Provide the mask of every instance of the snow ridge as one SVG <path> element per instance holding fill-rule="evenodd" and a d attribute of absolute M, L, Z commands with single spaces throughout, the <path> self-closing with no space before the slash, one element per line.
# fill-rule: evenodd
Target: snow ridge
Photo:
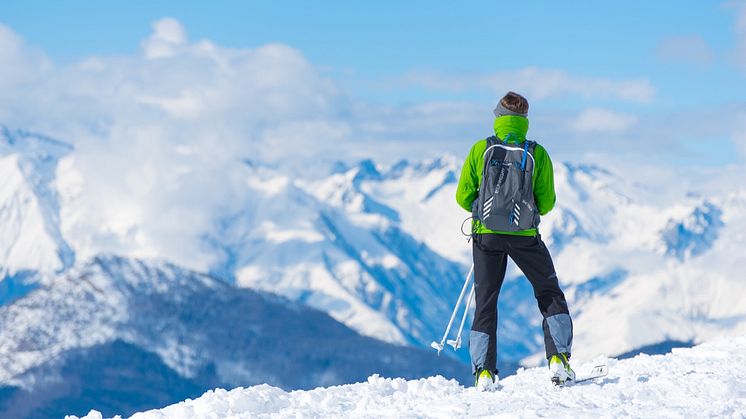
<path fill-rule="evenodd" d="M 3 181 L 0 187 L 0 278 L 13 275 L 21 271 L 40 271 L 44 272 L 63 271 L 74 264 L 74 251 L 63 238 L 60 228 L 60 208 L 57 193 L 54 187 L 57 165 L 60 159 L 72 151 L 72 146 L 43 136 L 22 131 L 13 131 L 0 124 L 0 177 Z"/>
<path fill-rule="evenodd" d="M 641 355 L 629 360 L 598 359 L 594 361 L 608 363 L 611 371 L 607 377 L 565 388 L 557 388 L 549 382 L 547 368 L 526 369 L 501 381 L 499 391 L 492 393 L 480 393 L 440 376 L 408 381 L 400 378 L 383 378 L 375 374 L 362 383 L 310 390 L 289 392 L 267 385 L 230 390 L 215 389 L 194 400 L 187 400 L 161 409 L 134 414 L 133 419 L 203 418 L 324 417 L 512 417 L 532 418 L 549 416 L 567 418 L 636 417 L 743 417 L 746 412 L 746 336 L 721 339 L 692 348 L 674 349 L 672 354 L 655 356 Z M 595 363 L 586 363 L 575 367 L 580 372 L 590 369 Z M 98 412 L 91 411 L 86 419 L 100 418 Z"/>

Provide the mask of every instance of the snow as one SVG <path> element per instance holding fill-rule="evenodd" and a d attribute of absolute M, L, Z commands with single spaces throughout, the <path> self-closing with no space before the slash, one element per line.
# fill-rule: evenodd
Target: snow
<path fill-rule="evenodd" d="M 7 275 L 11 275 L 24 270 L 36 270 L 46 272 L 51 272 L 63 270 L 71 265 L 74 259 L 74 253 L 62 236 L 59 224 L 59 206 L 56 192 L 53 187 L 58 160 L 73 149 L 70 146 L 47 138 L 18 131 L 11 131 L 0 125 L 0 209 L 0 281 Z"/>
<path fill-rule="evenodd" d="M 213 390 L 194 400 L 188 400 L 160 409 L 134 414 L 133 419 L 214 418 L 367 417 L 521 417 L 525 418 L 546 417 L 588 418 L 609 417 L 699 417 L 746 418 L 746 336 L 724 338 L 692 348 L 678 349 L 667 355 L 640 355 L 628 360 L 600 359 L 575 366 L 579 375 L 601 362 L 606 362 L 610 370 L 608 377 L 559 389 L 550 383 L 547 368 L 521 369 L 516 375 L 500 380 L 500 389 L 493 393 L 480 393 L 440 376 L 407 381 L 399 378 L 384 378 L 374 374 L 366 382 L 304 391 L 285 391 L 267 384 L 227 391 L 222 389 Z M 92 410 L 85 418 L 94 419 L 102 417 Z"/>

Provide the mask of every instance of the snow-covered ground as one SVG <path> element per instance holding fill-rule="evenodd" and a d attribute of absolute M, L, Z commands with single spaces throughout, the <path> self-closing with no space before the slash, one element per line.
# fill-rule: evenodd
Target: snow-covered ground
<path fill-rule="evenodd" d="M 307 417 L 548 417 L 594 418 L 605 417 L 701 417 L 746 418 L 746 336 L 719 339 L 693 348 L 675 349 L 671 354 L 654 356 L 642 355 L 622 361 L 599 359 L 575 367 L 580 374 L 599 362 L 606 362 L 611 370 L 607 377 L 565 388 L 557 388 L 550 383 L 547 368 L 526 369 L 501 381 L 500 391 L 493 393 L 479 393 L 440 376 L 410 381 L 371 376 L 367 382 L 305 391 L 286 392 L 276 387 L 261 385 L 229 391 L 219 389 L 208 392 L 196 400 L 187 400 L 162 409 L 134 414 L 133 419 L 202 418 Z M 92 411 L 85 417 L 90 419 L 101 418 L 100 413 Z"/>

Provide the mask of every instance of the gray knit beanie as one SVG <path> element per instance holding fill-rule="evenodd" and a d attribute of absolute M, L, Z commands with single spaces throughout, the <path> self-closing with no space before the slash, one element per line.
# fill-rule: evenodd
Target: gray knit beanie
<path fill-rule="evenodd" d="M 499 101 L 493 112 L 496 117 L 498 117 L 508 115 L 527 117 L 527 111 L 526 113 L 522 113 L 516 112 L 509 110 L 502 106 L 500 102 Z"/>

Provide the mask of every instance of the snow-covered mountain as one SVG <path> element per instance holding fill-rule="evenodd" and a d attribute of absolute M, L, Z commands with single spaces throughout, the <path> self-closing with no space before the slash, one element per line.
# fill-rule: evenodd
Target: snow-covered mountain
<path fill-rule="evenodd" d="M 238 419 L 242 418 L 307 417 L 341 418 L 352 417 L 541 417 L 580 418 L 617 417 L 724 417 L 741 418 L 746 410 L 746 399 L 744 395 L 746 371 L 746 338 L 742 336 L 715 341 L 692 348 L 676 349 L 672 354 L 651 356 L 645 355 L 622 361 L 606 360 L 610 368 L 607 377 L 565 388 L 555 388 L 549 381 L 547 368 L 534 368 L 520 371 L 516 375 L 500 381 L 499 390 L 493 393 L 481 393 L 463 387 L 453 380 L 437 377 L 409 381 L 372 376 L 365 382 L 342 386 L 289 393 L 278 388 L 267 385 L 229 390 L 217 389 L 206 393 L 197 399 L 184 401 L 164 408 L 135 414 L 132 419 L 208 418 L 215 417 Z M 85 419 L 101 419 L 100 411 L 91 411 Z M 578 365 L 578 370 L 591 368 L 594 364 Z"/>
<path fill-rule="evenodd" d="M 111 256 L 100 256 L 61 275 L 40 279 L 38 287 L 21 298 L 0 308 L 0 417 L 56 417 L 74 411 L 81 415 L 91 406 L 99 406 L 104 412 L 124 414 L 194 396 L 217 386 L 237 387 L 266 383 L 288 389 L 307 388 L 360 381 L 373 373 L 414 378 L 438 373 L 465 379 L 469 372 L 458 362 L 437 358 L 433 353 L 420 349 L 396 346 L 359 335 L 321 312 L 273 295 L 234 287 L 220 280 L 163 262 L 148 262 Z"/>
<path fill-rule="evenodd" d="M 406 343 L 426 347 L 447 321 L 452 307 L 449 297 L 457 295 L 463 282 L 462 266 L 432 250 L 422 241 L 416 240 L 402 228 L 397 211 L 371 199 L 359 186 L 368 179 L 378 179 L 380 175 L 371 162 L 366 161 L 353 168 L 318 181 L 295 182 L 266 167 L 253 167 L 248 187 L 255 188 L 258 199 L 255 206 L 228 222 L 213 241 L 238 238 L 228 246 L 232 251 L 230 260 L 238 285 L 274 292 L 329 313 L 334 317 L 364 334 L 396 343 Z"/>
<path fill-rule="evenodd" d="M 436 159 L 383 166 L 367 159 L 356 164 L 339 163 L 326 172 L 270 166 L 257 161 L 237 160 L 224 168 L 227 178 L 241 177 L 248 199 L 235 201 L 229 211 L 217 214 L 210 228 L 183 223 L 184 229 L 202 228 L 184 237 L 198 237 L 205 259 L 215 261 L 208 269 L 211 275 L 244 287 L 271 292 L 325 312 L 360 333 L 393 343 L 424 347 L 441 335 L 470 263 L 470 246 L 458 228 L 468 215 L 453 202 L 460 160 L 446 155 Z M 601 354 L 614 355 L 665 342 L 698 342 L 725 333 L 746 332 L 746 305 L 742 296 L 744 256 L 739 251 L 746 243 L 742 214 L 746 213 L 746 189 L 706 196 L 693 194 L 672 198 L 599 167 L 554 162 L 558 205 L 542 222 L 540 229 L 554 256 L 560 280 L 568 296 L 575 321 L 575 357 L 583 360 Z M 21 191 L 28 199 L 14 199 L 15 193 L 4 194 L 8 217 L 0 243 L 13 250 L 29 236 L 34 238 L 34 253 L 7 253 L 14 255 L 44 255 L 36 262 L 15 256 L 2 262 L 6 278 L 0 284 L 0 291 L 15 299 L 34 288 L 34 270 L 44 273 L 69 270 L 77 250 L 70 247 L 60 231 L 80 231 L 73 216 L 64 220 L 68 228 L 60 230 L 58 214 L 70 214 L 68 190 L 55 190 L 54 168 L 61 155 L 76 153 L 69 147 L 41 136 L 7 131 L 0 158 L 10 174 L 1 190 Z M 500 360 L 531 364 L 541 361 L 542 345 L 540 319 L 531 288 L 513 265 L 500 296 Z M 85 249 L 85 254 L 110 253 L 112 249 Z M 466 359 L 465 349 L 455 356 Z M 136 228 L 128 225 L 123 235 Z"/>
<path fill-rule="evenodd" d="M 463 266 L 438 253 L 403 229 L 397 212 L 373 199 L 359 187 L 368 180 L 383 179 L 371 161 L 337 171 L 327 178 L 295 180 L 280 170 L 258 162 L 239 161 L 230 169 L 246 177 L 245 187 L 252 198 L 234 212 L 214 220 L 214 229 L 195 233 L 201 240 L 206 253 L 212 253 L 217 262 L 210 267 L 211 274 L 242 286 L 274 292 L 324 311 L 361 333 L 390 342 L 425 347 L 440 333 L 450 314 L 452 301 L 448 298 L 459 293 L 464 273 Z M 60 231 L 80 233 L 80 228 L 72 224 L 82 217 L 71 213 L 78 197 L 64 194 L 81 194 L 78 187 L 55 190 L 55 172 L 59 158 L 73 152 L 70 146 L 38 135 L 5 129 L 6 146 L 0 151 L 3 160 L 25 162 L 25 177 L 17 176 L 20 180 L 33 179 L 17 186 L 29 199 L 7 198 L 11 202 L 29 202 L 28 207 L 3 206 L 31 220 L 23 222 L 17 215 L 2 225 L 15 230 L 0 237 L 11 248 L 18 248 L 26 239 L 35 244 L 33 252 L 19 252 L 24 256 L 40 254 L 45 260 L 20 263 L 10 259 L 0 265 L 11 274 L 0 285 L 4 302 L 17 298 L 35 286 L 33 271 L 48 273 L 63 271 L 71 266 L 76 251 L 86 255 L 120 250 L 116 249 L 71 249 Z M 421 173 L 429 172 L 438 178 L 442 164 L 437 163 L 416 168 Z M 91 235 L 112 234 L 110 225 L 102 226 Z M 456 179 L 451 172 L 445 179 L 433 179 L 442 186 Z M 397 172 L 409 170 L 401 165 L 391 170 L 393 175 L 403 179 Z M 96 240 L 76 238 L 75 243 L 88 244 Z M 65 229 L 60 228 L 60 212 L 65 215 Z M 69 172 L 72 159 L 66 162 L 65 173 Z M 12 183 L 7 182 L 4 189 L 11 190 Z M 438 184 L 430 190 L 438 192 Z"/>
<path fill-rule="evenodd" d="M 14 277 L 20 272 L 33 270 L 54 271 L 61 271 L 71 266 L 74 261 L 74 253 L 61 234 L 57 193 L 54 185 L 57 166 L 59 159 L 73 150 L 69 145 L 40 135 L 19 131 L 12 131 L 0 124 L 0 210 L 0 279 Z"/>
<path fill-rule="evenodd" d="M 669 342 L 698 342 L 729 332 L 746 333 L 746 300 L 738 290 L 744 285 L 739 266 L 744 266 L 743 256 L 733 250 L 745 247 L 741 214 L 746 213 L 745 191 L 735 191 L 725 196 L 686 195 L 673 202 L 662 201 L 657 189 L 632 182 L 598 166 L 557 163 L 554 171 L 558 200 L 556 208 L 544 219 L 540 229 L 555 258 L 560 280 L 569 298 L 576 323 L 575 355 L 582 359 L 602 354 L 615 355 L 651 345 Z M 351 167 L 339 163 L 329 176 L 313 181 L 298 182 L 301 188 L 335 210 L 336 218 L 358 227 L 336 230 L 337 243 L 361 243 L 356 249 L 378 249 L 382 240 L 367 242 L 359 238 L 392 226 L 412 237 L 411 244 L 423 243 L 419 250 L 410 246 L 391 249 L 390 258 L 392 267 L 411 254 L 442 257 L 446 261 L 460 262 L 460 277 L 456 273 L 450 281 L 457 284 L 468 269 L 471 248 L 459 230 L 462 220 L 469 215 L 453 202 L 460 163 L 456 159 L 447 156 L 417 163 L 403 161 L 386 168 L 367 160 Z M 501 357 L 507 361 L 541 362 L 542 349 L 539 317 L 531 287 L 514 265 L 501 293 Z M 290 278 L 284 273 L 279 280 L 267 281 L 260 276 L 238 276 L 240 284 L 269 289 L 280 289 L 287 297 L 324 292 L 326 285 Z M 440 298 L 452 304 L 458 294 L 453 288 L 445 294 L 432 293 L 430 299 Z M 355 273 L 347 276 L 329 275 L 349 284 L 361 284 Z M 434 339 L 445 323 L 442 318 L 431 318 Z M 331 304 L 317 303 L 316 307 L 329 311 Z M 251 264 L 238 269 L 254 272 Z M 394 323 L 407 334 L 406 324 Z"/>
<path fill-rule="evenodd" d="M 565 164 L 557 169 L 558 210 L 546 219 L 546 232 L 556 256 L 555 261 L 575 313 L 576 355 L 583 358 L 602 354 L 613 355 L 635 348 L 666 341 L 699 342 L 712 339 L 726 333 L 746 333 L 746 299 L 740 291 L 744 284 L 742 270 L 746 262 L 742 250 L 746 244 L 743 216 L 746 212 L 746 190 L 735 190 L 723 196 L 683 196 L 675 202 L 661 202 L 659 191 L 630 183 L 611 173 L 595 167 L 581 167 Z M 568 225 L 576 234 L 567 234 Z"/>

